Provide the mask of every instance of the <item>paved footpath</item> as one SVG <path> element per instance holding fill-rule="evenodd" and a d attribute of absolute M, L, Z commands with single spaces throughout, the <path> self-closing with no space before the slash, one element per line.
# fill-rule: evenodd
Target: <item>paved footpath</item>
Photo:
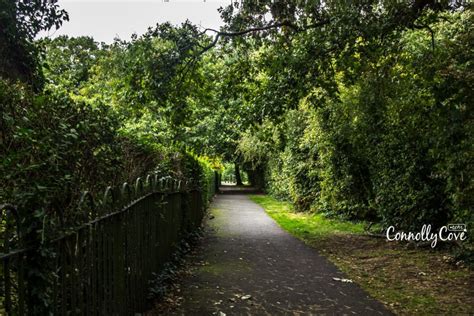
<path fill-rule="evenodd" d="M 197 256 L 192 259 L 192 276 L 183 281 L 181 289 L 182 303 L 172 314 L 177 315 L 351 315 L 388 315 L 392 314 L 380 303 L 371 298 L 354 283 L 345 283 L 332 279 L 337 278 L 343 279 L 347 277 L 317 252 L 283 230 L 268 216 L 262 208 L 253 202 L 245 195 L 229 195 L 223 194 L 216 197 L 211 207 L 211 216 L 207 223 L 205 236 Z"/>

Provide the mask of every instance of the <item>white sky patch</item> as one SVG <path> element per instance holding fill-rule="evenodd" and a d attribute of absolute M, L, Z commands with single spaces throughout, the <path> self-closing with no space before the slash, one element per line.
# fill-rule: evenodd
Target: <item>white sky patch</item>
<path fill-rule="evenodd" d="M 162 0 L 140 0 L 136 1 L 102 0 L 59 0 L 58 4 L 69 13 L 70 22 L 64 22 L 60 29 L 41 33 L 38 37 L 56 37 L 60 35 L 79 36 L 92 36 L 96 41 L 110 43 L 117 37 L 121 39 L 128 40 L 133 33 L 142 34 L 147 31 L 148 27 L 153 27 L 158 23 L 169 21 L 173 24 L 178 25 L 189 19 L 191 22 L 204 28 L 213 28 L 218 29 L 223 23 L 217 10 L 220 7 L 224 7 L 230 4 L 231 0 L 170 0 L 166 2 Z"/>

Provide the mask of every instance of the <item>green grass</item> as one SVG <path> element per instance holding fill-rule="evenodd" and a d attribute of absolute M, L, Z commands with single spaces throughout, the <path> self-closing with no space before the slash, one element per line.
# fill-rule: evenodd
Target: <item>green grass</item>
<path fill-rule="evenodd" d="M 250 199 L 263 207 L 270 216 L 283 228 L 292 234 L 304 240 L 308 238 L 314 239 L 323 238 L 330 235 L 341 233 L 361 234 L 364 230 L 364 224 L 327 218 L 321 214 L 294 212 L 291 203 L 279 201 L 267 195 L 251 195 Z"/>

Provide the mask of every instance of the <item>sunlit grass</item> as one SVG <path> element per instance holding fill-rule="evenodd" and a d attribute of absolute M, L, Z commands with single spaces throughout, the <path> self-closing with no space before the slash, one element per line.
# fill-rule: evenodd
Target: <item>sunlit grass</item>
<path fill-rule="evenodd" d="M 321 214 L 298 212 L 294 212 L 291 203 L 279 201 L 267 195 L 251 195 L 250 199 L 262 206 L 271 217 L 282 227 L 289 232 L 303 239 L 310 238 L 320 238 L 331 234 L 346 233 L 359 234 L 364 231 L 364 223 L 357 223 L 335 219 L 330 219 Z"/>

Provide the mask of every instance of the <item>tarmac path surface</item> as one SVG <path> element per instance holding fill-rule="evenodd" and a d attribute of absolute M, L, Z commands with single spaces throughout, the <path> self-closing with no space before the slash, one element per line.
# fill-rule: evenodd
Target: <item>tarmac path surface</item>
<path fill-rule="evenodd" d="M 180 315 L 300 315 L 392 315 L 380 302 L 373 299 L 354 283 L 338 281 L 332 278 L 347 279 L 345 275 L 315 250 L 289 234 L 277 225 L 260 206 L 250 200 L 246 194 L 219 194 L 212 203 L 205 230 L 205 235 L 196 255 L 191 258 L 191 275 L 184 280 L 180 288 L 181 303 L 175 310 L 166 314 Z"/>

